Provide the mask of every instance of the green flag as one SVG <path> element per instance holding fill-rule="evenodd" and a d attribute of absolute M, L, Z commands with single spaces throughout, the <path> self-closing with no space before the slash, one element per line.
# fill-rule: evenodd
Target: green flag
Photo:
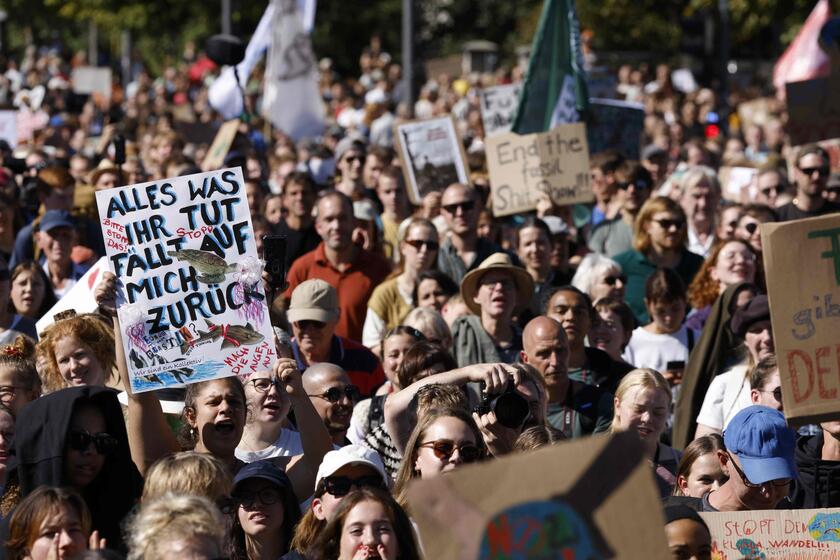
<path fill-rule="evenodd" d="M 580 35 L 574 0 L 545 0 L 537 32 L 533 40 L 525 82 L 512 128 L 515 133 L 524 134 L 547 131 L 557 124 L 580 121 L 588 108 L 588 97 L 580 41 Z"/>

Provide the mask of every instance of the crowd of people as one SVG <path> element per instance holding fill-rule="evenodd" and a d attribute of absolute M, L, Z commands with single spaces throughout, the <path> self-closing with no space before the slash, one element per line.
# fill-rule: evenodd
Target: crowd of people
<path fill-rule="evenodd" d="M 68 83 L 73 60 L 56 50 L 30 48 L 18 59 L 7 59 L 0 80 L 0 102 L 18 102 L 19 145 L 0 144 L 0 522 L 4 553 L 10 560 L 87 557 L 293 559 L 421 558 L 422 550 L 406 491 L 413 480 L 437 477 L 466 465 L 599 434 L 622 431 L 637 434 L 664 506 L 667 539 L 676 558 L 710 558 L 711 536 L 698 512 L 840 507 L 840 491 L 832 486 L 840 467 L 840 422 L 830 422 L 795 432 L 786 425 L 767 297 L 759 224 L 835 213 L 840 183 L 825 149 L 815 144 L 793 149 L 784 133 L 785 106 L 770 100 L 766 118 L 742 123 L 736 109 L 758 93 L 738 90 L 722 100 L 709 88 L 679 90 L 667 65 L 618 68 L 614 97 L 644 103 L 646 118 L 637 159 L 613 149 L 591 155 L 592 204 L 564 208 L 543 197 L 532 214 L 494 218 L 478 95 L 481 88 L 522 79 L 519 66 L 484 75 L 433 76 L 410 106 L 397 65 L 375 37 L 361 56 L 358 76 L 341 77 L 326 58 L 319 66 L 322 99 L 329 126 L 322 137 L 295 140 L 255 116 L 243 121 L 223 166 L 242 166 L 255 237 L 271 233 L 286 236 L 287 287 L 269 304 L 279 358 L 267 371 L 190 384 L 184 389 L 121 395 L 129 376 L 115 312 L 113 275 L 98 285 L 96 313 L 66 313 L 39 333 L 36 324 L 104 252 L 94 191 L 198 172 L 209 143 L 192 138 L 187 125 L 218 123 L 206 92 L 218 70 L 205 56 L 191 52 L 156 78 L 140 69 L 130 84 L 115 84 L 110 98 L 74 95 Z M 395 122 L 454 114 L 467 154 L 471 183 L 442 185 L 416 205 L 410 202 L 392 140 Z M 756 167 L 755 184 L 734 194 L 722 188 L 721 167 Z M 260 104 L 259 69 L 246 90 L 250 109 Z M 125 162 L 118 162 L 112 139 L 125 138 Z"/>

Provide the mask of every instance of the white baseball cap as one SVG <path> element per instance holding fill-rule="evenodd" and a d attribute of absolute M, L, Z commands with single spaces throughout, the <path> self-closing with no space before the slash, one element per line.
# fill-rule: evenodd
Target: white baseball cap
<path fill-rule="evenodd" d="M 364 465 L 369 466 L 376 470 L 381 476 L 387 487 L 391 487 L 391 480 L 386 471 L 382 460 L 377 452 L 359 444 L 351 444 L 329 452 L 325 455 L 319 468 L 316 476 L 315 487 L 324 478 L 331 476 L 341 468 L 348 465 Z"/>

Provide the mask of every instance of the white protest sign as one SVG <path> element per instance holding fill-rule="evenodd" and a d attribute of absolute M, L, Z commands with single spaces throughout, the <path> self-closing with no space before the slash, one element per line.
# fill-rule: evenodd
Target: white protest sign
<path fill-rule="evenodd" d="M 81 95 L 99 93 L 107 99 L 111 97 L 112 72 L 110 68 L 86 66 L 73 69 L 71 77 L 73 92 Z"/>
<path fill-rule="evenodd" d="M 167 179 L 96 192 L 97 204 L 110 269 L 121 282 L 118 311 L 132 390 L 139 392 L 233 375 L 245 376 L 269 367 L 275 354 L 272 330 L 261 282 L 262 263 L 258 258 L 241 168 L 234 168 Z"/>
<path fill-rule="evenodd" d="M 106 257 L 102 257 L 86 272 L 58 302 L 37 321 L 36 330 L 39 336 L 51 325 L 55 322 L 55 316 L 62 312 L 72 310 L 79 314 L 95 312 L 97 305 L 94 296 L 95 289 L 102 277 L 102 272 L 108 270 Z"/>
<path fill-rule="evenodd" d="M 519 101 L 522 85 L 519 83 L 486 88 L 481 91 L 480 96 L 481 113 L 486 137 L 499 133 L 508 132 L 511 128 Z"/>
<path fill-rule="evenodd" d="M 17 111 L 9 110 L 2 110 L 0 113 L 0 140 L 5 140 L 9 144 L 11 148 L 15 148 L 18 141 L 18 132 Z"/>

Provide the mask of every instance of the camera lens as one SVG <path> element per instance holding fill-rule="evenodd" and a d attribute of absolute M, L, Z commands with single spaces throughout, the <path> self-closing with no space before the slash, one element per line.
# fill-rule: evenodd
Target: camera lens
<path fill-rule="evenodd" d="M 520 428 L 527 418 L 530 412 L 528 401 L 516 392 L 507 392 L 498 396 L 493 406 L 498 421 L 503 425 L 510 428 Z"/>

